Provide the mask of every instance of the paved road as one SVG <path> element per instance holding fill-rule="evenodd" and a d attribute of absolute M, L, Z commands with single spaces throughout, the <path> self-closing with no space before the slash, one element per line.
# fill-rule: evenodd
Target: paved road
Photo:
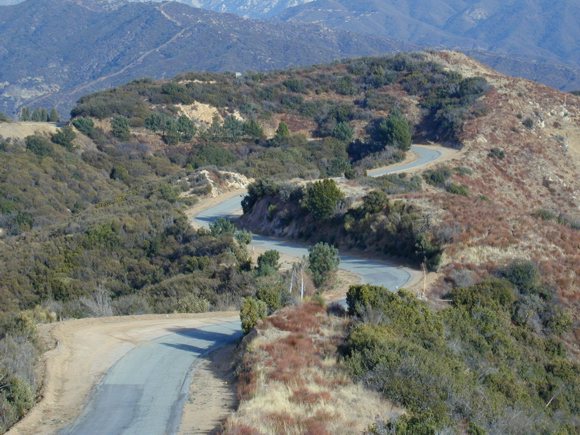
<path fill-rule="evenodd" d="M 68 435 L 135 435 L 140 434 L 155 435 L 172 434 L 177 431 L 195 365 L 203 355 L 241 337 L 240 322 L 225 322 L 196 329 L 177 329 L 168 335 L 140 345 L 129 352 L 114 365 L 96 388 L 84 412 L 72 426 L 64 429 L 61 433 Z M 393 263 L 342 254 L 340 268 L 359 274 L 363 282 L 398 289 L 409 281 L 411 275 L 406 269 Z M 202 212 L 195 217 L 196 224 L 206 226 L 219 217 L 235 217 L 241 214 L 241 196 L 237 196 Z M 253 235 L 253 246 L 268 249 L 275 249 L 290 256 L 301 257 L 307 255 L 307 245 L 262 236 Z M 411 163 L 377 171 L 369 176 L 379 176 L 424 165 L 437 159 L 442 153 L 420 146 L 414 146 L 413 150 L 419 155 L 419 159 Z"/>
<path fill-rule="evenodd" d="M 84 412 L 72 426 L 63 430 L 60 434 L 91 435 L 113 435 L 117 434 L 136 435 L 160 435 L 177 433 L 184 404 L 190 387 L 193 370 L 200 357 L 215 349 L 241 337 L 241 329 L 240 322 L 236 320 L 197 328 L 180 328 L 167 335 L 140 345 L 129 352 L 112 367 L 103 380 L 96 388 Z"/>
<path fill-rule="evenodd" d="M 368 176 L 373 177 L 378 177 L 389 174 L 402 172 L 423 166 L 432 162 L 439 158 L 442 154 L 441 152 L 435 149 L 420 145 L 412 145 L 411 150 L 413 152 L 417 155 L 417 159 L 411 162 L 404 164 L 397 164 L 387 167 L 367 171 Z"/>

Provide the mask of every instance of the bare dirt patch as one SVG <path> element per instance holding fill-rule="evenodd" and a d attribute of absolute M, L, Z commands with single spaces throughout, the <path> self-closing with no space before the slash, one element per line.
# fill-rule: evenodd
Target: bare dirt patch
<path fill-rule="evenodd" d="M 179 434 L 184 435 L 207 433 L 215 434 L 220 433 L 221 426 L 230 413 L 234 411 L 237 406 L 237 400 L 235 388 L 235 352 L 237 345 L 233 344 L 221 348 L 212 353 L 195 368 L 194 379 L 190 387 L 189 398 L 184 408 Z"/>

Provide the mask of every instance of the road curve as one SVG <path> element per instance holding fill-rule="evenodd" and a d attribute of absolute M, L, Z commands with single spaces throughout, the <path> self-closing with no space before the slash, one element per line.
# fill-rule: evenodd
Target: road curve
<path fill-rule="evenodd" d="M 442 152 L 434 148 L 422 145 L 412 145 L 411 150 L 417 157 L 416 159 L 410 162 L 402 164 L 396 164 L 367 171 L 367 175 L 371 177 L 378 177 L 390 174 L 404 172 L 413 169 L 417 169 L 432 163 L 442 156 Z"/>
<path fill-rule="evenodd" d="M 177 432 L 195 367 L 200 358 L 212 351 L 241 337 L 241 329 L 239 320 L 230 320 L 196 328 L 176 328 L 169 334 L 153 340 L 144 342 L 126 354 L 110 369 L 94 391 L 83 413 L 73 425 L 62 430 L 61 434 L 87 435 L 120 434 L 132 435 L 153 434 L 172 434 Z"/>
<path fill-rule="evenodd" d="M 70 426 L 59 432 L 67 435 L 136 434 L 172 434 L 177 432 L 188 390 L 197 362 L 206 354 L 240 337 L 240 321 L 225 320 L 215 324 L 198 328 L 177 329 L 170 334 L 142 344 L 127 353 L 111 368 L 92 394 L 82 415 Z M 392 262 L 367 259 L 351 255 L 341 255 L 340 268 L 358 274 L 363 282 L 397 290 L 411 279 L 411 271 Z M 205 226 L 220 217 L 235 217 L 241 214 L 241 196 L 235 196 L 201 212 L 194 217 L 194 222 L 200 226 Z M 253 234 L 253 246 L 264 249 L 275 249 L 284 254 L 300 258 L 307 255 L 307 245 Z M 372 171 L 369 175 L 374 177 L 419 167 L 433 162 L 441 156 L 441 152 L 421 146 L 413 146 L 412 150 L 418 155 L 418 159 L 410 163 Z"/>

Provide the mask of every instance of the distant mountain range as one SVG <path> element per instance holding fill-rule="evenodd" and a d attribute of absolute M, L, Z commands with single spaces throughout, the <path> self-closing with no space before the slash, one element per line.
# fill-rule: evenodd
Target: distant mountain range
<path fill-rule="evenodd" d="M 576 0 L 299 0 L 182 0 L 178 3 L 112 0 L 0 0 L 0 111 L 13 113 L 24 105 L 56 105 L 66 112 L 75 100 L 85 93 L 145 76 L 160 78 L 191 70 L 224 71 L 266 70 L 326 62 L 340 58 L 427 47 L 459 49 L 505 73 L 539 81 L 564 90 L 580 89 L 580 26 L 576 25 L 580 12 L 580 3 Z M 254 21 L 240 16 L 262 19 Z"/>
<path fill-rule="evenodd" d="M 330 30 L 316 26 L 252 21 L 228 14 L 220 14 L 177 3 L 118 3 L 87 0 L 30 0 L 16 5 L 0 7 L 0 111 L 12 113 L 23 105 L 57 106 L 66 112 L 78 98 L 86 93 L 142 77 L 161 78 L 192 70 L 225 71 L 268 70 L 326 62 L 341 58 L 364 55 L 380 54 L 410 47 L 387 39 L 363 36 L 341 31 Z"/>

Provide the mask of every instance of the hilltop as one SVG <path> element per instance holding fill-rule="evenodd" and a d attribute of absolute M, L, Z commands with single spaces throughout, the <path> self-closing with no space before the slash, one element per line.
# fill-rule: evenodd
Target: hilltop
<path fill-rule="evenodd" d="M 12 6 L 0 6 L 0 34 L 3 44 L 0 54 L 0 63 L 11 67 L 0 69 L 0 111 L 12 114 L 24 105 L 50 107 L 57 106 L 61 112 L 67 112 L 75 101 L 86 93 L 126 82 L 139 77 L 161 78 L 192 70 L 225 71 L 269 70 L 325 62 L 356 55 L 379 54 L 404 48 L 407 44 L 396 43 L 388 39 L 363 36 L 311 26 L 250 21 L 236 16 L 206 11 L 179 3 L 116 3 L 112 5 L 94 0 L 81 1 L 65 0 L 29 0 Z"/>

